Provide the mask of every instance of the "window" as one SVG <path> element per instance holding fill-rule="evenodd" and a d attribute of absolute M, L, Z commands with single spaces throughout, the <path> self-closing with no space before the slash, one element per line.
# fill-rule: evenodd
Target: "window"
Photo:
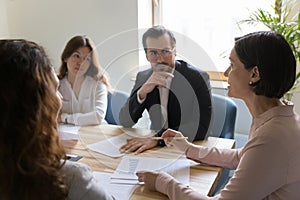
<path fill-rule="evenodd" d="M 244 24 L 242 25 L 240 30 L 237 25 L 238 21 L 248 18 L 251 12 L 259 8 L 266 10 L 271 10 L 274 0 L 229 0 L 225 1 L 219 0 L 175 0 L 153 0 L 154 4 L 153 5 L 157 7 L 155 13 L 162 16 L 154 17 L 154 24 L 161 24 L 176 33 L 175 35 L 178 43 L 178 34 L 179 36 L 179 46 L 177 46 L 178 57 L 187 58 L 189 57 L 191 63 L 207 71 L 224 71 L 228 66 L 228 56 L 233 45 L 234 38 L 245 34 L 251 32 L 259 30 L 267 30 L 267 28 L 263 26 L 251 26 Z M 184 53 L 186 51 L 193 52 L 194 56 L 191 56 Z"/>

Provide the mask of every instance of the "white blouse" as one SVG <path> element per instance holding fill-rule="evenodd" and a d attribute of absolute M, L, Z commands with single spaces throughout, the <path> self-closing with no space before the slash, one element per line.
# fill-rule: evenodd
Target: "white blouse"
<path fill-rule="evenodd" d="M 82 83 L 78 98 L 76 96 L 70 84 L 67 79 L 66 75 L 60 82 L 59 91 L 63 97 L 62 104 L 62 111 L 61 118 L 62 122 L 81 126 L 88 125 L 94 125 L 101 124 L 105 117 L 107 108 L 107 89 L 104 83 L 98 82 L 91 77 L 87 75 Z"/>

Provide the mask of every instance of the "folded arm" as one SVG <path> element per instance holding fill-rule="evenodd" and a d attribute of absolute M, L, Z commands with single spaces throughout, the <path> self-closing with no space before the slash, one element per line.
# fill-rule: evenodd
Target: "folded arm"
<path fill-rule="evenodd" d="M 86 102 L 92 104 L 94 109 L 90 112 L 84 113 L 62 113 L 61 115 L 61 119 L 63 123 L 67 123 L 81 126 L 88 125 L 94 125 L 101 124 L 102 120 L 105 118 L 107 106 L 107 90 L 106 86 L 102 83 L 101 84 L 97 84 L 95 90 L 95 94 L 94 98 L 91 97 L 90 101 Z"/>

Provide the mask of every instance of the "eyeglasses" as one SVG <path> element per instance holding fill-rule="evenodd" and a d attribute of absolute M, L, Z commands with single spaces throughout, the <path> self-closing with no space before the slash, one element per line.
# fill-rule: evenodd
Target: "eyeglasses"
<path fill-rule="evenodd" d="M 174 52 L 175 48 L 173 49 L 164 49 L 160 51 L 156 50 L 147 50 L 147 55 L 152 59 L 156 59 L 159 55 L 165 58 L 166 57 L 170 56 L 173 52 Z"/>

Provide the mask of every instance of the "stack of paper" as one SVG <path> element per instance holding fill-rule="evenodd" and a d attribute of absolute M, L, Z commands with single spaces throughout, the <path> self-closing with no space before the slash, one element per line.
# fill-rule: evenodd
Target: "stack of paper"
<path fill-rule="evenodd" d="M 109 194 L 111 194 L 116 200 L 120 199 L 125 200 L 131 199 L 130 198 L 135 189 L 136 185 L 129 185 L 123 184 L 123 185 L 111 183 L 110 181 L 112 173 L 97 172 L 93 172 L 94 175 L 100 186 Z"/>
<path fill-rule="evenodd" d="M 162 171 L 166 172 L 175 178 L 175 179 L 183 184 L 189 185 L 190 165 L 190 161 L 187 159 L 177 159 L 155 158 L 150 157 L 128 156 L 124 156 L 113 174 L 111 178 L 111 183 L 128 184 L 139 184 L 136 174 L 137 171 L 147 170 L 150 171 Z"/>
<path fill-rule="evenodd" d="M 78 130 L 80 129 L 80 126 L 69 125 L 65 124 L 61 124 L 61 126 L 60 124 L 58 128 L 59 134 L 59 136 L 61 140 L 78 140 L 79 138 Z"/>
<path fill-rule="evenodd" d="M 133 138 L 134 137 L 130 136 L 129 135 L 124 133 L 124 134 L 119 135 L 114 137 L 108 138 L 110 139 L 103 140 L 99 142 L 88 145 L 87 146 L 90 150 L 98 152 L 111 157 L 119 157 L 123 155 L 125 155 L 119 151 L 120 147 L 127 143 L 127 139 Z"/>

